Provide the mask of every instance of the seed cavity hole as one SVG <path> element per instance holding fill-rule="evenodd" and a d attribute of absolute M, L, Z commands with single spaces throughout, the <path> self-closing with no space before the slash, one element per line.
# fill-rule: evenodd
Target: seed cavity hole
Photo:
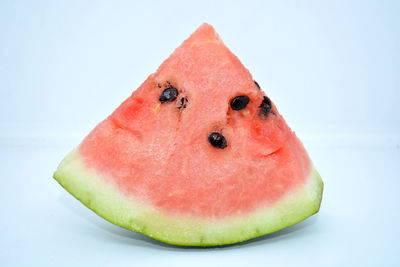
<path fill-rule="evenodd" d="M 266 96 L 264 96 L 262 101 L 259 107 L 260 109 L 260 110 L 259 114 L 266 117 L 270 112 L 272 108 L 271 100 Z"/>
<path fill-rule="evenodd" d="M 186 108 L 188 103 L 188 99 L 186 97 L 182 97 L 179 101 L 178 109 L 184 109 Z"/>

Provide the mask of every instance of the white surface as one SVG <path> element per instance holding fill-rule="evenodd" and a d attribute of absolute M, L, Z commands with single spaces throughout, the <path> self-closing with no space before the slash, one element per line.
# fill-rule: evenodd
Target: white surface
<path fill-rule="evenodd" d="M 400 266 L 400 257 L 398 252 L 400 187 L 400 46 L 399 22 L 400 4 L 396 1 L 275 1 L 174 1 L 151 1 L 95 1 L 0 1 L 0 165 L 2 169 L 0 203 L 2 218 L 0 222 L 0 266 L 205 266 L 246 266 L 250 264 L 263 266 Z M 121 102 L 198 26 L 205 21 L 214 25 L 224 41 L 251 71 L 256 79 L 275 103 L 291 127 L 299 133 L 325 183 L 325 190 L 320 213 L 303 222 L 274 234 L 235 246 L 207 249 L 188 249 L 168 246 L 113 225 L 96 216 L 61 188 L 51 177 L 60 160 L 101 120 Z"/>

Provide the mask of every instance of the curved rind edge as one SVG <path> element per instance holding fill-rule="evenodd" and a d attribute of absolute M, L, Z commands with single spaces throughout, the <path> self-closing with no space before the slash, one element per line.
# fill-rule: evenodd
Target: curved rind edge
<path fill-rule="evenodd" d="M 317 171 L 313 167 L 304 187 L 288 194 L 272 206 L 235 218 L 209 220 L 173 215 L 166 216 L 147 203 L 129 198 L 116 190 L 116 186 L 108 182 L 93 170 L 86 169 L 78 152 L 74 150 L 63 159 L 54 175 L 59 184 L 84 204 L 100 216 L 112 223 L 120 226 L 146 235 L 152 238 L 169 244 L 185 246 L 212 246 L 225 245 L 240 242 L 274 232 L 297 223 L 318 212 L 322 198 L 323 182 Z"/>

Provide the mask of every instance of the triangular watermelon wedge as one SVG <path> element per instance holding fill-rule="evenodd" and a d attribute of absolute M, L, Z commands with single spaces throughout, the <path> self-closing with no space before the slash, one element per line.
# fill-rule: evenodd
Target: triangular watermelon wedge
<path fill-rule="evenodd" d="M 322 180 L 314 168 L 304 147 L 288 126 L 272 102 L 259 87 L 249 72 L 224 44 L 210 24 L 202 24 L 179 48 L 124 102 L 86 137 L 81 144 L 62 161 L 54 177 L 63 187 L 92 210 L 110 222 L 171 244 L 201 246 L 231 244 L 273 232 L 296 223 L 319 211 L 323 187 Z"/>

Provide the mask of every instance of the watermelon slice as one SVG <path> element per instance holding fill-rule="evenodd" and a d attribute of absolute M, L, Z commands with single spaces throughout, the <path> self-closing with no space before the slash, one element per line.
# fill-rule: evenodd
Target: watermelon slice
<path fill-rule="evenodd" d="M 314 168 L 304 147 L 287 125 L 273 103 L 265 94 L 236 56 L 231 53 L 211 26 L 204 23 L 160 66 L 156 73 L 150 75 L 140 87 L 107 118 L 96 127 L 75 150 L 64 158 L 53 177 L 68 191 L 96 213 L 112 223 L 144 234 L 155 239 L 172 244 L 196 246 L 205 246 L 229 244 L 264 235 L 294 224 L 314 214 L 319 210 L 323 187 L 322 180 Z"/>

